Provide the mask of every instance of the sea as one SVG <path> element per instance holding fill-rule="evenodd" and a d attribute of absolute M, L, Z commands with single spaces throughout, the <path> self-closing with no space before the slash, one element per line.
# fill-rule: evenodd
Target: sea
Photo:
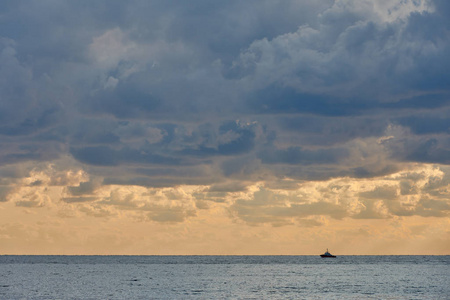
<path fill-rule="evenodd" d="M 0 255 L 0 299 L 255 299 L 450 299 L 450 256 L 339 256 L 335 258 L 322 258 L 318 256 L 28 256 Z"/>

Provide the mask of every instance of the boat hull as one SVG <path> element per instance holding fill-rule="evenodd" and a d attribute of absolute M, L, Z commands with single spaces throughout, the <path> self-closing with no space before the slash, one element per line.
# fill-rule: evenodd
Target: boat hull
<path fill-rule="evenodd" d="M 336 258 L 336 256 L 334 255 L 320 255 L 320 257 L 325 258 Z"/>

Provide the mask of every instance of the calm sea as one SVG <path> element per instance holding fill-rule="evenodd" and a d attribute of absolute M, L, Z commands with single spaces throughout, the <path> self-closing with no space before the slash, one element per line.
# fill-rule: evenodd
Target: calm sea
<path fill-rule="evenodd" d="M 0 299 L 255 299 L 450 299 L 450 256 L 339 256 L 335 259 L 327 258 L 323 259 L 318 256 L 0 256 Z"/>

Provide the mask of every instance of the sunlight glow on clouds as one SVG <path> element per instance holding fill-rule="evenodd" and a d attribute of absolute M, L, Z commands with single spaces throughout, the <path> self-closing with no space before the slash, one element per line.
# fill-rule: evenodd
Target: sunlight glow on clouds
<path fill-rule="evenodd" d="M 445 0 L 401 1 L 368 0 L 183 2 L 151 1 L 104 1 L 80 2 L 6 2 L 1 4 L 0 33 L 0 253 L 92 254 L 312 254 L 326 246 L 347 254 L 448 254 L 450 211 L 450 81 L 447 75 L 450 64 L 450 6 Z"/>

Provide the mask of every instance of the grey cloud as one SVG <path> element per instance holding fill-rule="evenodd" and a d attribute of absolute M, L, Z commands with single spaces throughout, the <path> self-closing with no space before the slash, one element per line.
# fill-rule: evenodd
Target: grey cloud
<path fill-rule="evenodd" d="M 78 197 L 65 197 L 61 198 L 62 201 L 68 203 L 77 203 L 92 202 L 97 200 L 100 198 L 94 197 L 90 197 L 80 196 Z"/>
<path fill-rule="evenodd" d="M 183 150 L 182 153 L 188 155 L 202 156 L 223 155 L 237 155 L 246 153 L 254 149 L 255 144 L 254 140 L 255 138 L 255 134 L 252 128 L 243 125 L 235 121 L 231 121 L 223 124 L 219 127 L 218 134 L 219 135 L 214 142 L 217 145 L 211 146 L 205 143 L 200 145 L 196 149 L 188 148 Z"/>
<path fill-rule="evenodd" d="M 370 178 L 383 176 L 387 175 L 392 174 L 399 171 L 400 169 L 399 165 L 393 164 L 387 164 L 385 165 L 365 166 L 361 167 L 351 168 L 346 172 L 342 173 L 343 176 L 349 176 L 357 178 Z"/>
<path fill-rule="evenodd" d="M 79 205 L 78 210 L 90 216 L 101 218 L 107 218 L 115 215 L 115 212 L 112 211 L 108 209 L 108 208 L 96 203 L 92 204 L 87 204 L 79 203 L 80 207 Z"/>
<path fill-rule="evenodd" d="M 148 214 L 149 219 L 157 222 L 168 223 L 176 223 L 183 222 L 187 218 L 192 217 L 196 215 L 196 211 L 187 209 L 180 207 L 172 207 L 170 208 L 162 206 L 156 205 L 148 206 L 147 205 L 147 209 L 151 211 Z"/>
<path fill-rule="evenodd" d="M 7 197 L 9 194 L 13 189 L 13 187 L 7 186 L 0 186 L 0 202 L 5 202 L 7 201 Z"/>
<path fill-rule="evenodd" d="M 34 76 L 32 68 L 26 63 L 19 60 L 16 49 L 17 45 L 13 40 L 2 38 L 0 36 L 0 64 L 3 66 L 0 69 L 0 94 L 2 98 L 2 108 L 0 111 L 0 134 L 9 136 L 26 135 L 34 133 L 53 125 L 60 123 L 64 117 L 64 111 L 62 105 L 63 101 L 59 98 L 61 91 L 60 87 L 56 86 L 46 74 L 40 77 Z"/>
<path fill-rule="evenodd" d="M 289 218 L 304 218 L 309 216 L 326 215 L 337 219 L 341 219 L 349 215 L 344 208 L 338 205 L 327 203 L 320 203 L 322 202 L 307 204 L 295 204 L 290 207 L 274 206 L 276 207 L 264 206 L 256 206 L 252 203 L 247 203 L 244 201 L 239 201 L 230 208 L 239 218 L 247 222 L 256 224 L 261 223 L 273 223 L 273 224 L 290 222 Z"/>
<path fill-rule="evenodd" d="M 168 123 L 164 124 L 148 122 L 144 122 L 133 120 L 118 120 L 107 118 L 99 118 L 93 117 L 89 118 L 83 117 L 71 122 L 64 131 L 56 132 L 55 135 L 66 135 L 65 139 L 71 144 L 79 147 L 84 146 L 111 146 L 144 147 L 148 150 L 152 146 L 163 147 L 172 143 L 176 140 L 175 131 L 181 131 L 184 126 Z"/>
<path fill-rule="evenodd" d="M 111 192 L 109 196 L 96 203 L 104 205 L 113 206 L 118 209 L 145 213 L 149 220 L 165 223 L 175 223 L 182 222 L 187 218 L 192 217 L 196 215 L 196 210 L 192 207 L 183 205 L 182 201 L 175 196 L 170 194 L 170 192 L 165 192 L 164 195 L 153 195 L 151 191 L 143 194 L 128 192 L 124 193 L 117 189 Z M 162 204 L 158 203 L 161 197 L 177 201 L 180 203 L 174 204 Z M 142 199 L 143 196 L 147 199 Z"/>
<path fill-rule="evenodd" d="M 395 185 L 389 185 L 379 186 L 372 190 L 359 193 L 359 201 L 364 207 L 360 212 L 350 217 L 358 219 L 378 219 L 389 218 L 393 216 L 411 216 L 434 217 L 446 217 L 449 215 L 450 207 L 448 200 L 448 193 L 441 189 L 442 194 L 434 192 L 448 185 L 448 180 L 445 178 L 430 176 L 428 180 L 435 184 L 433 188 L 417 186 L 416 181 L 425 179 L 424 174 L 416 173 L 411 176 L 405 177 L 404 180 L 399 181 L 399 186 Z M 408 195 L 421 195 L 421 199 L 416 202 L 406 201 L 404 196 L 408 197 Z"/>
<path fill-rule="evenodd" d="M 300 224 L 304 218 L 312 216 L 326 215 L 336 219 L 341 219 L 349 215 L 344 206 L 326 202 L 301 203 L 302 199 L 289 198 L 285 196 L 276 194 L 268 190 L 261 190 L 254 193 L 252 200 L 237 200 L 230 208 L 234 215 L 239 218 L 250 224 L 255 224 L 269 223 L 275 226 L 285 225 L 292 222 L 293 218 L 299 218 Z M 286 204 L 290 201 L 290 205 Z M 307 224 L 310 226 L 313 224 Z"/>
<path fill-rule="evenodd" d="M 448 171 L 448 166 L 443 166 L 442 168 L 443 176 L 430 176 L 427 181 L 424 187 L 423 186 L 423 191 L 429 194 L 433 199 L 440 200 L 446 200 L 449 198 L 447 190 L 447 187 L 450 186 L 450 174 Z"/>
<path fill-rule="evenodd" d="M 383 199 L 388 201 L 391 200 L 396 199 L 398 195 L 398 187 L 396 186 L 386 185 L 384 186 L 379 186 L 375 188 L 375 189 L 371 191 L 363 192 L 359 193 L 359 196 L 362 197 L 369 199 Z"/>
<path fill-rule="evenodd" d="M 279 123 L 282 129 L 296 135 L 296 140 L 309 144 L 316 145 L 330 146 L 335 144 L 342 143 L 358 138 L 378 137 L 383 135 L 389 124 L 388 120 L 380 117 L 355 117 L 351 118 L 343 117 L 335 117 L 331 118 L 327 117 L 304 115 L 287 117 L 285 116 L 277 118 L 277 123 Z"/>
<path fill-rule="evenodd" d="M 112 191 L 111 190 L 109 197 L 107 197 L 103 198 L 101 202 L 98 202 L 107 205 L 112 205 L 118 207 L 122 209 L 129 209 L 133 210 L 135 209 L 139 209 L 140 204 L 135 193 L 131 192 L 122 193 L 117 189 Z"/>
<path fill-rule="evenodd" d="M 447 217 L 450 213 L 450 205 L 449 201 L 445 200 L 423 199 L 421 199 L 418 204 L 418 208 L 417 206 L 415 212 L 418 215 L 426 217 Z"/>
<path fill-rule="evenodd" d="M 398 100 L 394 102 L 386 103 L 380 103 L 379 106 L 380 109 L 390 109 L 396 111 L 403 109 L 411 109 L 420 110 L 429 109 L 427 110 L 448 107 L 450 103 L 450 96 L 447 91 L 445 92 L 436 92 L 429 94 L 403 98 Z"/>
<path fill-rule="evenodd" d="M 415 195 L 417 194 L 419 190 L 417 186 L 412 182 L 406 181 L 400 181 L 400 194 L 403 195 Z"/>
<path fill-rule="evenodd" d="M 196 193 L 193 194 L 196 200 L 202 203 L 208 204 L 208 201 L 216 203 L 225 203 L 228 192 L 233 192 L 231 191 L 215 191 L 207 190 L 209 191 L 204 191 Z"/>
<path fill-rule="evenodd" d="M 109 113 L 119 118 L 125 118 L 129 117 L 134 118 L 141 116 L 145 116 L 149 113 L 160 111 L 161 105 L 161 101 L 156 96 L 152 95 L 151 91 L 147 91 L 141 87 L 133 83 L 124 83 L 120 81 L 117 87 L 113 90 L 106 90 L 97 92 L 91 99 L 87 99 L 81 103 L 80 108 L 81 111 L 89 113 Z"/>
<path fill-rule="evenodd" d="M 349 215 L 346 210 L 343 206 L 330 203 L 320 202 L 315 202 L 317 203 L 303 204 L 293 205 L 294 211 L 289 213 L 290 214 L 303 216 L 318 215 L 327 215 L 333 218 L 337 219 L 341 219 Z M 290 209 L 284 209 L 286 211 Z"/>
<path fill-rule="evenodd" d="M 152 144 L 162 142 L 167 134 L 167 132 L 164 125 L 162 126 L 149 123 L 142 123 L 123 121 L 118 124 L 118 127 L 114 131 L 115 134 L 120 137 L 121 141 L 129 143 L 131 142 L 140 141 L 144 139 Z"/>
<path fill-rule="evenodd" d="M 221 163 L 221 169 L 223 173 L 226 177 L 230 177 L 246 179 L 250 179 L 250 175 L 257 173 L 261 169 L 261 165 L 260 161 L 254 158 L 253 155 L 244 155 L 244 156 L 228 159 Z"/>
<path fill-rule="evenodd" d="M 195 206 L 196 204 L 196 208 L 205 210 L 210 208 L 209 204 L 205 201 L 199 200 L 197 202 L 196 200 Z"/>
<path fill-rule="evenodd" d="M 273 37 L 288 31 L 295 30 L 299 25 L 314 22 L 314 16 L 331 4 L 328 0 L 311 3 L 307 1 L 287 1 L 282 4 L 265 1 L 214 3 L 195 1 L 188 4 L 178 0 L 175 5 L 162 1 L 154 1 L 150 3 L 135 1 L 128 3 L 97 1 L 88 5 L 63 1 L 54 6 L 45 3 L 24 5 L 8 5 L 5 20 L 17 26 L 5 26 L 14 29 L 3 33 L 18 41 L 20 46 L 19 53 L 22 58 L 31 53 L 36 56 L 34 70 L 41 74 L 47 73 L 61 83 L 68 79 L 73 88 L 87 91 L 74 91 L 81 94 L 83 99 L 76 105 L 81 111 L 94 114 L 107 112 L 121 118 L 144 117 L 157 111 L 156 118 L 161 111 L 167 116 L 173 109 L 180 109 L 181 114 L 191 110 L 196 114 L 206 103 L 197 103 L 197 95 L 191 95 L 205 89 L 203 82 L 211 72 L 211 64 L 215 61 L 227 62 L 239 53 L 240 49 L 254 40 L 264 37 Z M 150 58 L 136 56 L 119 58 L 116 64 L 107 70 L 95 70 L 84 63 L 90 62 L 88 47 L 93 40 L 109 30 L 117 29 L 125 33 L 129 42 L 141 47 L 157 45 L 174 45 L 167 51 L 150 51 Z M 102 76 L 120 78 L 115 89 L 103 89 L 101 81 Z M 137 66 L 139 71 L 126 78 L 118 76 L 124 65 Z M 198 81 L 185 79 L 191 74 L 196 77 L 201 73 L 196 70 L 205 70 L 205 77 L 199 77 Z M 218 86 L 223 85 L 223 82 L 212 82 L 217 90 Z M 71 72 L 78 68 L 86 72 Z M 174 91 L 173 86 L 177 86 L 178 92 Z M 177 44 L 183 52 L 178 52 Z M 67 71 L 74 75 L 68 76 Z"/>
<path fill-rule="evenodd" d="M 277 113 L 287 113 L 291 114 L 306 113 L 329 116 L 347 116 L 356 115 L 362 111 L 370 107 L 369 104 L 356 102 L 350 103 L 343 102 L 337 97 L 333 97 L 317 94 L 299 92 L 292 88 L 288 87 L 281 87 L 274 85 L 258 91 L 254 95 L 250 95 L 247 105 L 249 111 L 272 114 Z"/>
<path fill-rule="evenodd" d="M 61 153 L 61 145 L 57 143 L 53 143 L 51 142 L 45 143 L 38 141 L 28 142 L 28 139 L 22 140 L 18 139 L 13 142 L 9 142 L 8 140 L 4 140 L 0 142 L 0 146 L 4 146 L 0 154 L 0 165 L 7 165 L 27 162 L 28 161 L 34 161 L 38 163 L 41 161 L 48 161 L 56 159 L 60 157 Z"/>
<path fill-rule="evenodd" d="M 0 164 L 8 164 L 22 162 L 24 161 L 41 160 L 42 157 L 40 153 L 30 152 L 27 151 L 26 153 L 15 153 L 7 154 L 1 157 L 0 158 Z"/>
<path fill-rule="evenodd" d="M 27 170 L 24 166 L 12 165 L 8 165 L 6 166 L 0 167 L 0 177 L 2 180 L 7 179 L 18 179 L 23 177 L 27 174 Z"/>
<path fill-rule="evenodd" d="M 151 168 L 139 168 L 135 169 L 136 174 L 141 174 L 150 177 L 178 177 L 182 178 L 189 177 L 203 177 L 212 176 L 207 169 L 202 166 L 186 166 L 181 169 L 177 167 Z"/>
<path fill-rule="evenodd" d="M 198 185 L 204 185 L 213 183 L 220 180 L 220 175 L 215 173 L 217 172 L 209 165 L 189 166 L 185 166 L 181 167 L 177 165 L 176 166 L 144 168 L 139 168 L 131 171 L 132 174 L 136 174 L 141 176 L 134 176 L 131 178 L 123 177 L 125 178 L 117 178 L 111 177 L 106 181 L 110 184 L 112 183 L 119 184 L 135 184 L 144 186 L 159 187 L 165 187 L 189 184 Z"/>
<path fill-rule="evenodd" d="M 91 180 L 86 182 L 82 182 L 77 186 L 71 186 L 67 187 L 69 193 L 73 196 L 79 196 L 92 194 L 95 190 L 101 186 L 102 180 L 103 179 L 97 178 Z"/>
<path fill-rule="evenodd" d="M 271 1 L 234 1 L 218 2 L 192 1 L 188 3 L 181 1 L 177 1 L 169 3 L 165 1 L 154 1 L 151 5 L 147 4 L 142 5 L 141 9 L 133 11 L 139 29 L 160 26 L 161 14 L 166 16 L 165 21 L 166 27 L 162 34 L 169 40 L 179 39 L 196 47 L 208 59 L 219 57 L 224 63 L 228 63 L 241 50 L 242 45 L 246 45 L 257 39 L 276 36 L 285 32 L 294 30 L 301 24 L 312 23 L 316 20 L 311 16 L 320 12 L 330 4 L 329 0 L 312 2 L 308 1 L 285 1 L 281 3 L 275 3 Z M 154 32 L 146 30 L 140 30 L 145 33 L 140 35 L 147 39 L 154 39 Z M 149 11 L 152 17 L 148 17 Z"/>
<path fill-rule="evenodd" d="M 76 148 L 71 148 L 71 152 L 74 158 L 84 163 L 101 166 L 115 166 L 119 164 L 119 158 L 120 154 L 115 150 L 111 148 L 104 146 L 100 146 L 96 147 Z"/>
<path fill-rule="evenodd" d="M 265 184 L 265 188 L 273 190 L 294 190 L 298 189 L 299 185 L 297 181 L 289 179 L 290 180 L 282 179 L 276 179 L 272 180 L 266 180 Z"/>
<path fill-rule="evenodd" d="M 49 200 L 49 197 L 46 195 L 31 192 L 27 194 L 23 196 L 22 196 L 21 200 L 15 202 L 15 205 L 19 207 L 36 208 L 40 208 L 45 206 L 47 201 Z"/>
<path fill-rule="evenodd" d="M 389 24 L 375 22 L 359 11 L 354 10 L 349 6 L 342 10 L 337 4 L 321 16 L 322 26 L 317 28 L 301 27 L 295 32 L 279 36 L 271 40 L 265 39 L 256 41 L 240 56 L 235 65 L 251 66 L 244 77 L 257 86 L 265 86 L 251 103 L 250 107 L 261 113 L 265 107 L 268 112 L 273 109 L 277 112 L 303 112 L 327 115 L 349 115 L 386 106 L 384 98 L 400 95 L 406 91 L 421 89 L 426 92 L 439 89 L 447 90 L 448 78 L 443 72 L 450 62 L 447 56 L 449 44 L 440 33 L 431 30 L 426 34 L 417 36 L 415 28 L 424 22 L 434 28 L 439 24 L 448 24 L 440 18 L 430 21 L 431 13 L 413 14 L 405 21 L 396 21 Z M 423 97 L 405 103 L 404 107 L 430 107 L 430 101 L 423 101 Z M 414 34 L 416 46 L 411 45 L 409 37 Z M 443 104 L 449 105 L 446 98 L 438 100 Z M 392 108 L 401 107 L 397 102 Z M 431 101 L 436 98 L 432 94 Z"/>
<path fill-rule="evenodd" d="M 296 180 L 317 181 L 324 181 L 333 178 L 345 177 L 358 178 L 372 178 L 379 177 L 395 173 L 401 170 L 401 166 L 396 164 L 384 163 L 373 163 L 375 164 L 361 163 L 365 166 L 359 167 L 353 167 L 346 165 L 345 160 L 339 164 L 323 164 L 306 165 L 300 164 L 296 165 L 276 163 L 278 164 L 270 164 L 270 170 L 272 175 L 279 178 L 287 178 Z M 270 176 L 267 178 L 262 177 L 267 180 L 274 179 Z M 264 167 L 268 165 L 263 165 Z"/>
<path fill-rule="evenodd" d="M 313 219 L 306 219 L 300 218 L 302 219 L 298 219 L 297 222 L 301 227 L 313 227 L 322 226 L 325 225 L 321 222 L 317 220 Z"/>
<path fill-rule="evenodd" d="M 395 19 L 396 10 L 391 10 L 390 21 L 385 21 L 374 8 L 379 2 L 293 1 L 252 1 L 219 2 L 197 1 L 118 1 L 2 2 L 0 26 L 0 165 L 8 165 L 55 160 L 69 154 L 94 175 L 105 176 L 105 184 L 133 184 L 145 186 L 171 186 L 181 184 L 212 184 L 218 190 L 226 180 L 266 181 L 267 186 L 284 186 L 276 181 L 285 178 L 300 180 L 320 180 L 343 176 L 370 178 L 397 172 L 408 162 L 449 164 L 449 76 L 448 5 L 446 1 L 434 0 L 435 11 L 417 12 Z M 74 198 L 90 194 L 95 188 L 87 183 L 67 189 Z M 415 193 L 414 183 L 406 180 L 399 189 L 402 195 Z M 400 126 L 404 131 L 396 135 L 390 133 L 390 125 Z M 359 144 L 367 143 L 367 149 L 358 150 Z M 231 185 L 230 190 L 242 187 Z"/>
<path fill-rule="evenodd" d="M 210 186 L 210 187 L 207 192 L 231 192 L 246 191 L 248 186 L 244 183 L 246 182 L 237 181 L 233 181 L 231 182 L 217 183 Z"/>
<path fill-rule="evenodd" d="M 363 209 L 358 213 L 352 216 L 352 218 L 357 219 L 385 219 L 389 217 L 390 216 L 383 212 L 376 206 L 377 202 L 377 201 L 373 199 L 364 199 L 360 202 L 364 204 L 364 209 Z"/>
<path fill-rule="evenodd" d="M 450 164 L 450 148 L 446 137 L 442 140 L 435 138 L 423 138 L 421 139 L 411 139 L 405 140 L 400 143 L 401 152 L 394 152 L 393 155 L 395 157 L 407 161 L 411 161 L 429 163 L 433 163 Z M 398 147 L 395 147 L 394 150 L 398 150 Z"/>
<path fill-rule="evenodd" d="M 120 177 L 121 176 L 110 175 L 104 179 L 103 185 L 135 185 L 139 186 L 160 188 L 165 187 L 170 187 L 182 185 L 209 185 L 215 183 L 218 179 L 211 177 L 171 177 L 156 177 L 135 176 L 131 175 Z"/>
<path fill-rule="evenodd" d="M 44 204 L 43 203 L 39 201 L 27 200 L 21 200 L 23 201 L 18 201 L 14 204 L 16 204 L 16 206 L 20 207 L 35 208 L 39 208 L 44 206 Z"/>
<path fill-rule="evenodd" d="M 388 208 L 390 213 L 397 216 L 413 216 L 415 215 L 425 217 L 448 217 L 450 209 L 450 205 L 447 200 L 421 199 L 418 203 L 413 206 L 404 206 L 397 202 L 384 202 Z"/>
<path fill-rule="evenodd" d="M 84 163 L 100 166 L 116 166 L 125 163 L 157 164 L 179 165 L 183 162 L 180 159 L 152 153 L 138 150 L 139 149 L 132 149 L 125 147 L 117 150 L 113 148 L 105 146 L 99 146 L 95 147 L 72 148 L 71 153 L 76 159 Z"/>
<path fill-rule="evenodd" d="M 68 137 L 67 137 L 71 144 L 80 145 L 112 145 L 120 143 L 120 137 L 113 132 L 118 126 L 117 122 L 114 122 L 110 120 L 101 120 L 95 119 L 81 118 L 73 122 L 68 129 Z"/>
<path fill-rule="evenodd" d="M 44 183 L 43 182 L 42 180 L 37 180 L 33 181 L 31 184 L 30 182 L 30 186 L 40 186 Z"/>
<path fill-rule="evenodd" d="M 325 164 L 337 164 L 341 160 L 349 156 L 347 149 L 343 148 L 338 148 L 316 149 L 312 150 L 308 149 L 303 149 L 300 147 L 290 147 L 286 149 L 270 149 L 264 150 L 258 155 L 262 162 L 268 164 L 274 164 L 278 163 L 285 164 L 300 164 L 304 165 Z"/>
<path fill-rule="evenodd" d="M 418 135 L 437 134 L 450 134 L 450 119 L 447 117 L 443 117 L 436 115 L 426 117 L 418 115 L 413 115 L 402 118 L 398 120 L 401 125 L 410 128 L 412 132 Z"/>

